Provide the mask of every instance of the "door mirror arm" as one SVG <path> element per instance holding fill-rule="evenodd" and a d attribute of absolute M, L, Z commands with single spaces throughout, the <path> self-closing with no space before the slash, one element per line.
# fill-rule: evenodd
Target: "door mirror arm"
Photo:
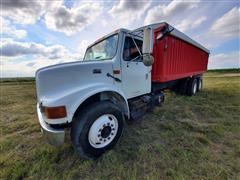
<path fill-rule="evenodd" d="M 158 37 L 155 39 L 160 40 L 162 39 L 171 33 L 174 29 L 174 28 L 171 29 L 171 31 L 168 27 L 167 30 L 162 34 L 163 35 L 158 38 Z"/>

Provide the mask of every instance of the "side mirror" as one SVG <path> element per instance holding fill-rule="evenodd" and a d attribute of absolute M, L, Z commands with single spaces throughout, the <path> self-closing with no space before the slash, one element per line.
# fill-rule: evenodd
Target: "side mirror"
<path fill-rule="evenodd" d="M 146 66 L 150 66 L 154 63 L 154 59 L 152 55 L 150 54 L 143 54 L 142 59 L 143 57 L 143 64 Z"/>
<path fill-rule="evenodd" d="M 153 39 L 152 30 L 151 28 L 148 28 L 144 29 L 143 45 L 142 52 L 144 54 L 152 54 L 153 50 Z"/>
<path fill-rule="evenodd" d="M 144 29 L 143 46 L 142 50 L 143 64 L 146 66 L 150 66 L 154 63 L 154 59 L 152 55 L 151 55 L 153 52 L 153 32 L 151 28 L 148 28 Z"/>

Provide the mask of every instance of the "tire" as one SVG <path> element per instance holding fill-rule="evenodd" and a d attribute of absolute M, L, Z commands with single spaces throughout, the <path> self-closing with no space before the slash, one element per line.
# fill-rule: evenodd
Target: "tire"
<path fill-rule="evenodd" d="M 73 119 L 71 131 L 71 139 L 74 147 L 77 153 L 82 157 L 86 159 L 95 159 L 102 155 L 106 151 L 112 149 L 119 139 L 122 133 L 123 129 L 124 118 L 123 114 L 119 108 L 119 107 L 112 103 L 107 101 L 102 101 L 100 102 L 92 103 L 83 110 L 81 111 L 77 111 Z"/>
<path fill-rule="evenodd" d="M 180 86 L 180 92 L 179 90 L 180 94 L 184 95 L 188 94 L 187 93 L 188 88 L 189 80 L 187 77 L 186 79 L 182 80 Z"/>
<path fill-rule="evenodd" d="M 198 92 L 202 90 L 203 86 L 203 83 L 202 78 L 200 78 L 198 79 L 198 83 L 197 90 Z"/>
<path fill-rule="evenodd" d="M 188 90 L 187 95 L 192 96 L 196 94 L 197 90 L 198 82 L 196 78 L 192 78 L 189 83 L 188 86 Z"/>

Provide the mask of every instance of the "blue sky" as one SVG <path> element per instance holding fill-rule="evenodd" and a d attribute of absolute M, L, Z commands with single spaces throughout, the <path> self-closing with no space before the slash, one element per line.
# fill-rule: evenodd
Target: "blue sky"
<path fill-rule="evenodd" d="M 240 32 L 239 28 L 240 24 L 240 6 L 239 1 L 208 1 L 204 0 L 186 1 L 149 1 L 135 0 L 131 1 L 127 0 L 113 1 L 69 1 L 58 0 L 52 1 L 6 0 L 2 0 L 1 3 L 2 10 L 0 15 L 1 23 L 1 55 L 0 66 L 1 70 L 0 77 L 34 76 L 35 71 L 39 68 L 53 64 L 81 60 L 84 55 L 86 47 L 97 39 L 119 28 L 135 29 L 144 25 L 162 21 L 166 21 L 203 45 L 211 50 L 211 54 L 209 60 L 209 69 L 223 68 L 240 68 Z"/>

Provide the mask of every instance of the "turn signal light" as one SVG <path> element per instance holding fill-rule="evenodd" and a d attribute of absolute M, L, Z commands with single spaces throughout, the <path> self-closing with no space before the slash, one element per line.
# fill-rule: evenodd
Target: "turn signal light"
<path fill-rule="evenodd" d="M 46 107 L 44 108 L 46 116 L 48 117 L 46 118 L 53 119 L 63 118 L 67 116 L 66 107 L 64 106 L 60 106 L 56 107 Z"/>

